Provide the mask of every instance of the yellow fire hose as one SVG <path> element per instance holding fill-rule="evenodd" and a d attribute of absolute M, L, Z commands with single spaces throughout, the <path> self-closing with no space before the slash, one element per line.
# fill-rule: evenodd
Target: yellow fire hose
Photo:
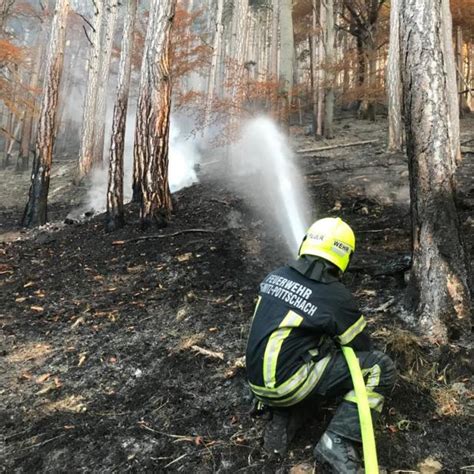
<path fill-rule="evenodd" d="M 361 430 L 363 448 L 365 471 L 366 474 L 379 474 L 375 439 L 371 413 L 365 384 L 359 362 L 352 348 L 347 346 L 342 346 L 342 350 L 348 365 L 353 383 L 358 407 L 359 419 Z"/>

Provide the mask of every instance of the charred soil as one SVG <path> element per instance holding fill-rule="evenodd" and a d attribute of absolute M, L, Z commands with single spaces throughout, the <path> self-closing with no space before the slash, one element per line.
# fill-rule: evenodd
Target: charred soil
<path fill-rule="evenodd" d="M 285 459 L 269 460 L 261 447 L 265 419 L 250 419 L 243 355 L 258 284 L 267 272 L 285 262 L 288 256 L 283 239 L 267 219 L 232 190 L 206 174 L 200 183 L 175 194 L 175 212 L 168 228 L 141 233 L 131 205 L 127 209 L 127 226 L 117 232 L 105 234 L 101 215 L 85 223 L 53 225 L 6 240 L 0 250 L 2 256 L 0 400 L 1 464 L 5 472 L 269 472 L 310 472 L 313 468 L 312 449 L 335 409 L 334 403 L 322 403 L 295 439 Z M 406 165 L 403 156 L 386 155 L 382 143 L 353 149 L 342 149 L 330 154 L 301 154 L 301 160 L 316 215 L 342 215 L 352 224 L 358 236 L 358 250 L 346 280 L 368 318 L 377 347 L 387 351 L 398 364 L 399 379 L 377 430 L 380 463 L 389 469 L 422 470 L 431 465 L 444 472 L 468 472 L 472 466 L 472 353 L 467 345 L 453 345 L 441 356 L 409 331 L 398 315 L 406 284 L 404 277 L 409 265 L 410 236 Z M 472 155 L 466 155 L 461 178 L 460 216 L 472 261 L 474 237 L 472 171 Z M 1 210 L 12 232 L 14 207 Z M 299 144 L 304 147 L 305 137 L 299 136 Z"/>

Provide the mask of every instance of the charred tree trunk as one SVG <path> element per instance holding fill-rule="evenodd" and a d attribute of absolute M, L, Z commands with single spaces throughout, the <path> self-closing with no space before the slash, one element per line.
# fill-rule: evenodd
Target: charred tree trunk
<path fill-rule="evenodd" d="M 388 118 L 389 129 L 388 130 L 388 151 L 393 152 L 398 152 L 402 151 L 403 144 L 402 125 L 402 108 L 401 85 L 400 56 L 399 31 L 400 25 L 399 18 L 400 14 L 399 5 L 399 0 L 392 0 L 390 8 L 390 34 L 387 73 Z"/>
<path fill-rule="evenodd" d="M 43 91 L 43 95 L 37 132 L 31 184 L 29 192 L 29 199 L 22 220 L 22 224 L 28 227 L 45 224 L 47 220 L 47 202 L 53 149 L 55 138 L 57 109 L 60 83 L 62 73 L 65 39 L 65 32 L 69 6 L 68 0 L 57 0 L 51 31 L 47 63 Z"/>
<path fill-rule="evenodd" d="M 448 71 L 454 59 L 452 47 L 447 47 L 443 37 L 451 21 L 448 0 L 428 0 L 421 2 L 414 0 L 400 0 L 400 31 L 403 80 L 403 93 L 410 176 L 413 259 L 408 300 L 417 315 L 417 324 L 422 333 L 437 342 L 444 344 L 465 334 L 470 330 L 469 258 L 465 251 L 455 204 L 455 190 L 456 144 L 459 138 L 451 127 L 449 88 L 454 86 L 449 80 L 452 75 Z"/>
<path fill-rule="evenodd" d="M 128 0 L 128 3 L 123 33 L 116 100 L 113 113 L 112 132 L 111 142 L 109 156 L 109 173 L 107 195 L 107 207 L 106 224 L 107 230 L 112 231 L 124 225 L 123 195 L 123 161 L 125 137 L 128 103 L 131 69 L 131 63 L 133 44 L 133 36 L 134 32 L 137 8 L 137 0 Z"/>
<path fill-rule="evenodd" d="M 168 180 L 168 164 L 169 122 L 171 98 L 171 87 L 169 57 L 171 28 L 175 10 L 176 0 L 154 0 L 151 6 L 143 57 L 137 113 L 134 152 L 134 198 L 141 203 L 140 217 L 143 227 L 154 223 L 160 226 L 166 224 L 169 218 L 172 206 Z"/>

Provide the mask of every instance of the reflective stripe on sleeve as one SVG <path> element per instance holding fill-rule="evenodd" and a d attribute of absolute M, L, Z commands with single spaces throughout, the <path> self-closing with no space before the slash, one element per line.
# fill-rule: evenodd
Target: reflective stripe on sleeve
<path fill-rule="evenodd" d="M 352 341 L 355 337 L 363 331 L 366 326 L 366 322 L 364 316 L 362 316 L 342 334 L 336 337 L 341 345 L 346 345 Z"/>
<path fill-rule="evenodd" d="M 303 317 L 290 310 L 280 324 L 278 329 L 273 332 L 269 338 L 265 350 L 263 364 L 263 378 L 265 387 L 270 388 L 274 388 L 276 384 L 276 375 L 278 356 L 284 341 L 290 334 L 293 328 L 298 327 L 303 321 Z"/>

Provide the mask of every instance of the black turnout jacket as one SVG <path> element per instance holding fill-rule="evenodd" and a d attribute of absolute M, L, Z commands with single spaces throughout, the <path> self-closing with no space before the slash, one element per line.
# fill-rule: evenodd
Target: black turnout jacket
<path fill-rule="evenodd" d="M 370 337 L 367 332 L 365 319 L 361 314 L 353 297 L 344 285 L 336 278 L 324 271 L 314 271 L 314 261 L 305 261 L 300 259 L 292 264 L 279 268 L 267 275 L 260 285 L 260 291 L 253 318 L 246 351 L 246 363 L 248 380 L 254 393 L 269 397 L 279 387 L 286 389 L 280 393 L 285 395 L 296 391 L 295 387 L 301 387 L 304 380 L 308 375 L 301 372 L 302 365 L 317 362 L 328 355 L 328 340 L 332 339 L 336 344 L 350 346 L 357 351 L 367 351 L 371 349 Z"/>

